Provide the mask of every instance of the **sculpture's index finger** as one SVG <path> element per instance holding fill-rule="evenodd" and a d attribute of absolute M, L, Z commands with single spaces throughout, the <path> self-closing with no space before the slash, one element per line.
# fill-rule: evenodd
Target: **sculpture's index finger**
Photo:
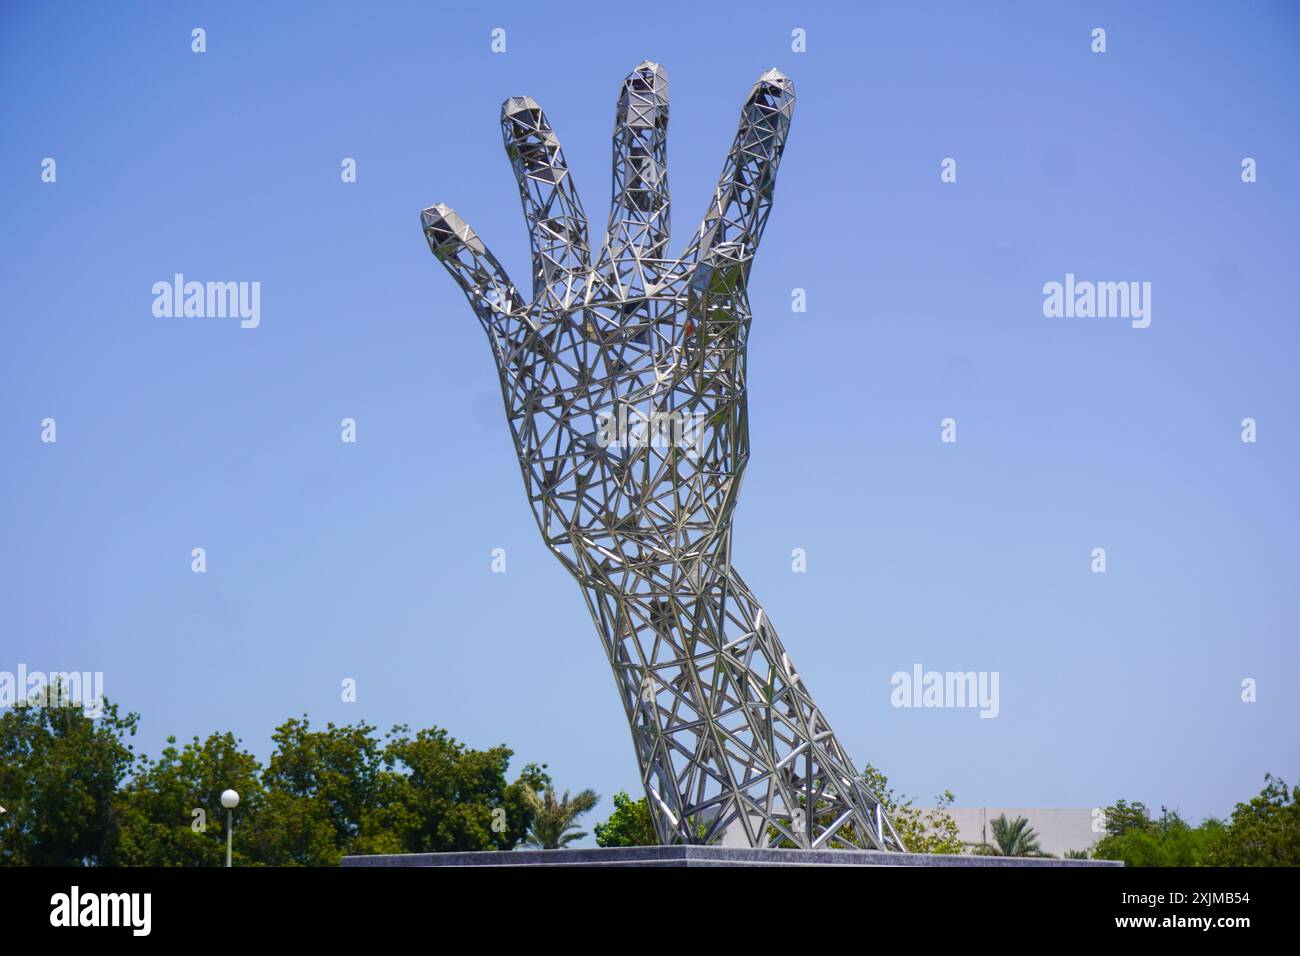
<path fill-rule="evenodd" d="M 771 206 L 777 171 L 792 118 L 795 96 L 793 82 L 777 69 L 770 69 L 753 86 L 742 110 L 738 131 L 729 152 L 711 204 L 683 260 L 718 259 L 747 266 L 758 246 Z"/>
<path fill-rule="evenodd" d="M 529 227 L 534 269 L 534 306 L 543 309 L 568 309 L 580 294 L 590 258 L 587 236 L 587 221 L 558 139 L 540 106 L 530 96 L 509 97 L 502 105 L 501 122 L 504 142 L 519 188 L 524 211 Z"/>

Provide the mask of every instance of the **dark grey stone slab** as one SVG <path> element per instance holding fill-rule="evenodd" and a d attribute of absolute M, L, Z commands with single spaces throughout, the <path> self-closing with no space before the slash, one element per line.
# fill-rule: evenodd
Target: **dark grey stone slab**
<path fill-rule="evenodd" d="M 862 850 L 760 849 L 680 845 L 662 847 L 600 848 L 376 855 L 343 857 L 343 867 L 431 867 L 501 866 L 510 867 L 547 866 L 573 867 L 600 866 L 629 867 L 814 866 L 1015 867 L 1096 867 L 1123 866 L 1122 862 L 1114 861 L 896 853 Z"/>

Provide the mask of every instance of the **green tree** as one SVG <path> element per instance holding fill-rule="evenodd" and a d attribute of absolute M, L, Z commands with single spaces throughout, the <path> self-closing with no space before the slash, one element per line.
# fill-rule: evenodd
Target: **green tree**
<path fill-rule="evenodd" d="M 602 847 L 658 846 L 658 838 L 651 817 L 646 798 L 642 797 L 634 801 L 625 791 L 620 791 L 613 796 L 614 811 L 606 821 L 595 825 L 594 830 L 597 845 Z"/>
<path fill-rule="evenodd" d="M 1130 804 L 1121 798 L 1112 806 L 1106 808 L 1104 816 L 1105 830 L 1108 836 L 1122 836 L 1131 832 L 1154 833 L 1158 825 L 1150 819 L 1148 808 L 1140 801 Z"/>
<path fill-rule="evenodd" d="M 139 716 L 120 717 L 116 706 L 105 701 L 101 716 L 93 721 L 57 690 L 0 714 L 0 823 L 0 863 L 14 865 L 216 866 L 224 863 L 226 811 L 220 805 L 220 792 L 233 787 L 242 797 L 235 815 L 234 862 L 239 865 L 335 865 L 348 853 L 511 849 L 524 838 L 533 820 L 532 794 L 552 784 L 543 765 L 528 764 L 512 783 L 505 776 L 512 753 L 505 745 L 482 751 L 467 748 L 436 727 L 413 734 L 398 726 L 381 740 L 367 723 L 313 729 L 306 717 L 287 720 L 273 734 L 275 749 L 265 769 L 231 733 L 217 734 L 179 746 L 171 737 L 157 760 L 135 756 L 125 738 L 135 734 Z"/>
<path fill-rule="evenodd" d="M 382 787 L 383 747 L 372 726 L 364 722 L 340 726 L 328 722 L 323 730 L 313 730 L 306 716 L 290 718 L 271 734 L 276 746 L 262 779 L 269 798 L 264 813 L 249 816 L 250 835 L 264 862 L 281 865 L 337 865 L 361 831 L 363 818 L 376 804 Z"/>
<path fill-rule="evenodd" d="M 180 750 L 171 736 L 157 762 L 143 755 L 137 762 L 133 777 L 116 795 L 117 838 L 111 856 L 111 864 L 129 866 L 218 866 L 224 864 L 226 814 L 219 797 L 226 788 L 237 790 L 241 799 L 235 826 L 242 831 L 245 820 L 258 818 L 265 800 L 260 777 L 262 768 L 254 756 L 241 749 L 240 742 L 230 733 L 210 735 L 203 743 L 196 737 Z M 236 840 L 234 861 L 241 866 L 255 861 L 247 851 L 249 840 Z"/>
<path fill-rule="evenodd" d="M 1264 789 L 1247 803 L 1238 803 L 1218 840 L 1209 854 L 1211 866 L 1300 866 L 1300 805 L 1297 801 L 1297 788 L 1290 787 L 1282 780 L 1266 773 Z"/>
<path fill-rule="evenodd" d="M 1212 851 L 1222 836 L 1223 826 L 1219 820 L 1208 819 L 1198 827 L 1191 826 L 1174 810 L 1158 821 L 1150 820 L 1146 807 L 1140 802 L 1128 803 L 1121 799 L 1114 806 L 1106 808 L 1106 835 L 1093 847 L 1092 856 L 1097 859 L 1122 860 L 1129 867 L 1201 866 L 1208 865 Z"/>
<path fill-rule="evenodd" d="M 956 799 L 952 790 L 946 790 L 935 798 L 936 807 L 926 810 L 913 807 L 913 799 L 894 793 L 885 774 L 873 765 L 868 764 L 862 773 L 863 780 L 881 802 L 883 809 L 893 822 L 903 844 L 909 852 L 939 854 L 960 854 L 964 849 L 956 820 L 947 812 Z"/>
<path fill-rule="evenodd" d="M 350 852 L 357 853 L 510 850 L 526 835 L 534 813 L 528 796 L 551 783 L 543 765 L 527 764 L 516 781 L 507 782 L 507 769 L 513 751 L 502 745 L 482 751 L 472 750 L 449 736 L 447 731 L 435 727 L 410 735 L 407 726 L 395 727 L 383 752 L 384 764 L 373 809 L 365 816 L 357 839 Z"/>
<path fill-rule="evenodd" d="M 126 740 L 137 732 L 138 714 L 120 715 L 117 706 L 104 700 L 97 720 L 85 715 L 83 704 L 72 699 L 59 681 L 34 694 L 21 706 L 6 708 L 0 716 L 0 805 L 7 809 L 0 817 L 0 864 L 38 866 L 96 865 L 110 863 L 118 826 L 114 796 L 131 767 L 135 756 Z"/>
<path fill-rule="evenodd" d="M 1216 820 L 1208 820 L 1198 827 L 1192 827 L 1173 812 L 1166 823 L 1149 829 L 1131 828 L 1118 835 L 1109 835 L 1100 840 L 1093 849 L 1093 857 L 1097 859 L 1123 860 L 1130 867 L 1208 866 L 1212 849 L 1221 837 L 1223 824 Z"/>
<path fill-rule="evenodd" d="M 550 781 L 543 768 L 530 763 L 512 784 L 505 777 L 512 752 L 503 745 L 483 751 L 468 748 L 435 726 L 412 734 L 406 725 L 397 726 L 381 740 L 371 725 L 327 726 L 313 731 L 305 718 L 288 720 L 272 735 L 277 746 L 264 775 L 265 804 L 248 822 L 249 853 L 258 861 L 278 865 L 336 865 L 344 855 L 354 854 L 512 849 L 525 835 L 533 814 L 527 796 Z"/>
<path fill-rule="evenodd" d="M 236 819 L 235 844 L 248 860 L 259 865 L 286 866 L 337 866 L 347 849 L 339 846 L 337 830 L 325 805 L 307 797 L 296 795 L 280 790 L 268 790 L 257 814 L 239 814 Z"/>
<path fill-rule="evenodd" d="M 586 832 L 577 830 L 576 818 L 593 809 L 600 799 L 592 789 L 585 789 L 571 798 L 568 789 L 558 799 L 553 786 L 548 784 L 542 791 L 527 791 L 527 798 L 532 807 L 533 818 L 523 845 L 545 849 L 558 849 L 586 836 Z"/>
<path fill-rule="evenodd" d="M 1036 832 L 1030 827 L 1027 819 L 1019 816 L 1009 821 L 1004 813 L 991 821 L 990 828 L 994 842 L 982 844 L 975 849 L 975 853 L 983 855 L 1017 857 L 1045 857 L 1050 855 L 1040 849 Z"/>

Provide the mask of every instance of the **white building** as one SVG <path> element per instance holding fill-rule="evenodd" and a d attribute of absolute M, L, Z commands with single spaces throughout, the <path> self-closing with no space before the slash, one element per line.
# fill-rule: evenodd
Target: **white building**
<path fill-rule="evenodd" d="M 1094 819 L 1098 819 L 1091 808 L 1010 808 L 950 807 L 945 812 L 957 822 L 961 841 L 974 845 L 993 842 L 991 823 L 1003 813 L 1010 822 L 1019 817 L 1027 818 L 1030 828 L 1036 832 L 1038 845 L 1042 851 L 1061 858 L 1067 850 L 1089 850 L 1105 833 L 1093 831 Z M 931 812 L 928 808 L 922 808 L 924 814 Z"/>

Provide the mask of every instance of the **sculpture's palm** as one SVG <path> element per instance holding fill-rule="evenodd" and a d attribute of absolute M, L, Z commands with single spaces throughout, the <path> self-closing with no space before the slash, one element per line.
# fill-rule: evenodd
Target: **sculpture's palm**
<path fill-rule="evenodd" d="M 730 522 L 748 453 L 744 349 L 750 320 L 745 285 L 766 218 L 795 99 L 790 81 L 773 69 L 759 79 L 745 102 L 740 127 L 708 211 L 680 258 L 667 259 L 669 197 L 666 172 L 667 77 L 659 66 L 644 62 L 623 82 L 614 135 L 614 199 L 605 241 L 594 259 L 588 243 L 586 219 L 557 139 L 537 103 L 523 96 L 505 102 L 501 124 L 532 236 L 534 299 L 527 304 L 476 234 L 449 208 L 436 204 L 421 214 L 428 244 L 465 290 L 490 339 L 528 495 L 546 542 L 581 582 L 622 688 L 661 840 L 713 839 L 737 820 L 751 843 L 787 840 L 803 844 L 854 843 L 884 847 L 889 841 L 875 805 L 820 717 L 756 603 L 730 565 Z M 739 771 L 728 745 L 742 747 Z"/>

